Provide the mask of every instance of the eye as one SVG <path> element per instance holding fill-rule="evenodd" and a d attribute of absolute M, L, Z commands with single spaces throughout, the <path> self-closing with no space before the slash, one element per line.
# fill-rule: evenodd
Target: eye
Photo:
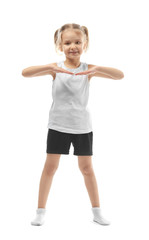
<path fill-rule="evenodd" d="M 77 43 L 82 43 L 79 41 L 77 41 Z"/>
<path fill-rule="evenodd" d="M 65 43 L 67 45 L 70 43 Z"/>

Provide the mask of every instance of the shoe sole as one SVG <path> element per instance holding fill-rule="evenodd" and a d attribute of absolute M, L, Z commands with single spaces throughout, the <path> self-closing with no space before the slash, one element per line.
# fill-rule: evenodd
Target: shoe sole
<path fill-rule="evenodd" d="M 93 223 L 99 224 L 105 226 L 111 225 L 109 224 L 111 223 L 108 224 L 100 223 L 94 220 L 93 219 Z"/>
<path fill-rule="evenodd" d="M 44 222 L 40 224 L 41 223 L 37 223 L 31 222 L 31 225 L 36 226 L 41 226 L 45 223 Z"/>

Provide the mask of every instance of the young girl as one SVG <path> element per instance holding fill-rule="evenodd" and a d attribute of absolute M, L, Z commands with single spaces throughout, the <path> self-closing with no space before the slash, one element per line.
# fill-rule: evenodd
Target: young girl
<path fill-rule="evenodd" d="M 54 35 L 54 40 L 56 51 L 59 50 L 65 54 L 66 59 L 57 63 L 53 63 L 46 65 L 38 66 L 34 66 L 27 68 L 22 71 L 22 75 L 25 77 L 33 77 L 51 74 L 53 78 L 52 93 L 53 100 L 49 114 L 47 141 L 47 147 L 46 151 L 47 155 L 44 167 L 42 172 L 39 189 L 38 206 L 35 219 L 30 224 L 38 226 L 43 224 L 45 220 L 46 204 L 53 177 L 58 167 L 61 154 L 69 154 L 70 145 L 73 144 L 74 150 L 74 155 L 78 156 L 78 165 L 80 170 L 83 175 L 86 188 L 88 192 L 92 207 L 93 221 L 99 224 L 108 225 L 111 223 L 101 215 L 101 211 L 98 192 L 98 188 L 92 164 L 92 160 L 93 150 L 92 152 L 93 135 L 91 118 L 89 110 L 87 106 L 89 94 L 89 85 L 92 77 L 102 77 L 116 80 L 124 78 L 123 72 L 117 69 L 88 64 L 80 61 L 81 54 L 88 49 L 89 43 L 89 39 L 88 30 L 85 26 L 81 26 L 73 23 L 74 24 L 66 24 L 56 31 Z"/>

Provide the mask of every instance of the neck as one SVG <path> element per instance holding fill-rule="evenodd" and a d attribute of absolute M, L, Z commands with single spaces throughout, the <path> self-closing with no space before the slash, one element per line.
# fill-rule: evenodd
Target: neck
<path fill-rule="evenodd" d="M 66 67 L 69 67 L 76 68 L 80 66 L 80 58 L 76 59 L 70 59 L 66 58 L 66 60 L 64 62 Z"/>

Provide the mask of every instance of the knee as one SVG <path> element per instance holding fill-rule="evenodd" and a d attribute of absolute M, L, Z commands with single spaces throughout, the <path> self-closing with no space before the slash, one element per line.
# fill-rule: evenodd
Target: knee
<path fill-rule="evenodd" d="M 50 176 L 54 175 L 56 171 L 58 168 L 58 166 L 52 166 L 54 165 L 46 166 L 45 164 L 44 171 L 45 173 Z"/>
<path fill-rule="evenodd" d="M 93 175 L 94 173 L 92 166 L 88 165 L 90 166 L 85 166 L 81 167 L 83 166 L 79 167 L 79 168 L 83 175 Z"/>

